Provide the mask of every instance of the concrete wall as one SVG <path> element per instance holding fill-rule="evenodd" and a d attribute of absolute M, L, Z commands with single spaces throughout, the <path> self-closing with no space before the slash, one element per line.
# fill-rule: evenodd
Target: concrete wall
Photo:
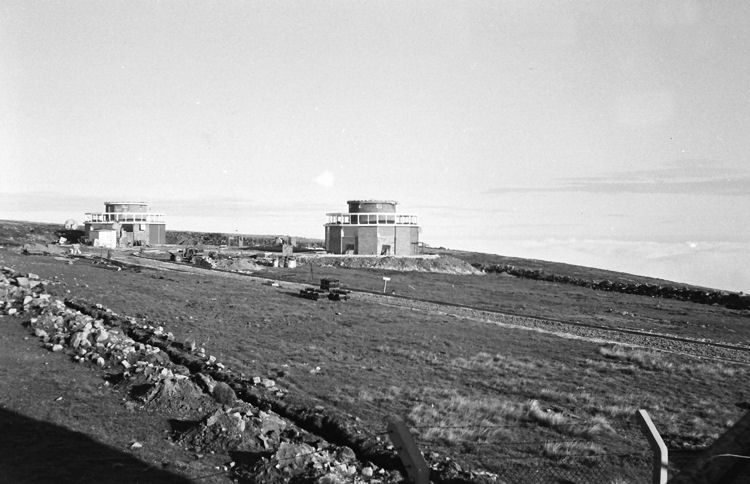
<path fill-rule="evenodd" d="M 378 233 L 377 226 L 367 227 L 359 227 L 356 239 L 355 253 L 362 255 L 379 255 L 378 248 Z"/>
<path fill-rule="evenodd" d="M 166 243 L 166 224 L 148 224 L 148 243 L 151 245 L 160 245 Z"/>
<path fill-rule="evenodd" d="M 377 255 L 394 255 L 396 250 L 394 237 L 395 237 L 395 226 L 378 226 Z"/>
<path fill-rule="evenodd" d="M 326 226 L 325 228 L 326 232 L 325 237 L 325 246 L 326 252 L 337 254 L 342 254 L 342 247 L 341 243 L 342 235 L 342 226 Z"/>
<path fill-rule="evenodd" d="M 400 226 L 395 227 L 396 231 L 395 236 L 395 254 L 400 255 L 413 255 L 417 254 L 418 235 L 419 231 L 418 227 Z"/>
<path fill-rule="evenodd" d="M 354 254 L 365 255 L 413 255 L 418 253 L 417 248 L 419 228 L 411 226 L 392 226 L 375 225 L 371 226 L 326 226 L 325 243 L 326 251 L 335 254 L 343 254 L 349 249 L 354 250 Z"/>

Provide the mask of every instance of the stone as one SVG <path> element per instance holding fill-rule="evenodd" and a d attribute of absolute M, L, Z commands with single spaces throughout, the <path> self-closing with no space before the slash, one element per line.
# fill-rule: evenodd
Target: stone
<path fill-rule="evenodd" d="M 95 341 L 98 343 L 102 343 L 106 342 L 109 338 L 109 332 L 105 329 L 101 329 L 96 337 Z"/>
<path fill-rule="evenodd" d="M 18 313 L 18 310 L 15 308 L 11 308 L 7 310 L 7 314 L 10 315 L 14 315 Z"/>
<path fill-rule="evenodd" d="M 27 275 L 28 279 L 33 280 L 39 280 L 40 278 L 40 276 L 34 273 L 28 273 Z"/>
<path fill-rule="evenodd" d="M 60 344 L 54 344 L 51 349 L 54 352 L 60 352 L 63 350 L 63 346 Z"/>
<path fill-rule="evenodd" d="M 25 277 L 17 277 L 16 280 L 18 286 L 21 287 L 29 287 L 29 279 Z"/>
<path fill-rule="evenodd" d="M 49 337 L 48 333 L 44 330 L 40 328 L 36 328 L 34 331 L 35 336 L 36 336 L 45 340 L 49 338 Z"/>
<path fill-rule="evenodd" d="M 86 340 L 87 342 L 87 336 L 84 331 L 80 331 L 73 334 L 70 340 L 70 345 L 74 348 L 78 348 L 82 346 L 83 346 L 83 341 Z"/>
<path fill-rule="evenodd" d="M 361 473 L 364 477 L 372 477 L 373 475 L 373 469 L 370 467 L 363 467 Z"/>
<path fill-rule="evenodd" d="M 217 402 L 224 405 L 233 405 L 236 401 L 236 396 L 234 390 L 227 384 L 223 382 L 217 382 L 213 389 L 212 395 Z"/>
<path fill-rule="evenodd" d="M 337 453 L 337 457 L 339 460 L 347 462 L 356 459 L 356 455 L 350 447 L 346 446 L 342 446 Z"/>
<path fill-rule="evenodd" d="M 195 376 L 196 381 L 203 390 L 210 394 L 213 393 L 216 383 L 210 376 L 198 372 Z"/>
<path fill-rule="evenodd" d="M 267 378 L 263 378 L 261 381 L 261 384 L 266 388 L 271 388 L 275 386 L 275 381 L 271 379 Z"/>

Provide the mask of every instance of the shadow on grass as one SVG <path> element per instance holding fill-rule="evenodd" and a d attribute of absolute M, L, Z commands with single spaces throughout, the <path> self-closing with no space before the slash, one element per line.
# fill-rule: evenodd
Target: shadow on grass
<path fill-rule="evenodd" d="M 124 452 L 96 441 L 85 435 L 48 422 L 39 421 L 0 407 L 0 480 L 8 482 L 41 483 L 45 482 L 110 483 L 134 483 L 138 482 L 161 483 L 191 483 L 189 479 L 150 465 Z"/>

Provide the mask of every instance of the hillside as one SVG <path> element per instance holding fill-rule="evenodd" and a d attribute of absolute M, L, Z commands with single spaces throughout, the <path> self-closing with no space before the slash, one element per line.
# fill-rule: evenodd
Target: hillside
<path fill-rule="evenodd" d="M 122 463 L 120 483 L 148 471 L 155 482 L 287 482 L 296 475 L 305 482 L 398 482 L 404 473 L 388 439 L 384 421 L 397 416 L 406 422 L 428 460 L 433 482 L 643 482 L 649 471 L 649 448 L 631 418 L 637 409 L 647 409 L 670 449 L 670 472 L 674 475 L 708 453 L 713 441 L 744 414 L 750 365 L 750 311 L 680 300 L 596 290 L 580 285 L 516 276 L 508 271 L 456 274 L 304 263 L 292 268 L 246 265 L 246 273 L 218 271 L 141 255 L 140 251 L 116 250 L 109 260 L 85 248 L 82 257 L 23 255 L 18 243 L 0 250 L 5 299 L 0 307 L 0 352 L 3 356 L 0 402 L 12 426 L 4 429 L 29 457 L 41 452 L 48 459 L 33 471 L 44 476 L 85 466 L 101 482 L 119 481 L 111 462 Z M 508 265 L 578 279 L 599 278 L 604 271 L 452 251 L 450 255 L 471 264 Z M 299 290 L 324 278 L 336 278 L 353 292 L 350 301 L 300 299 Z M 45 429 L 55 448 L 65 448 L 74 436 L 89 450 L 85 458 L 69 451 L 62 457 L 35 442 L 27 428 Z M 41 242 L 39 227 L 24 236 L 16 223 L 0 223 L 0 238 Z M 31 477 L 17 461 L 0 458 L 0 466 L 20 481 Z M 652 285 L 654 280 L 607 272 L 606 279 Z M 387 295 L 383 295 L 383 277 L 389 277 Z M 0 454 L 13 455 L 7 443 Z"/>

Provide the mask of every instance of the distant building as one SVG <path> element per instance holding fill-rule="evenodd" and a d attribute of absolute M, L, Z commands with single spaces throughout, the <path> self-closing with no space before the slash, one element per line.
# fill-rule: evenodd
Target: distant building
<path fill-rule="evenodd" d="M 352 200 L 347 202 L 349 209 L 348 213 L 327 213 L 328 221 L 325 225 L 325 247 L 327 252 L 337 254 L 382 255 L 413 255 L 419 253 L 419 228 L 416 215 L 396 213 L 397 201 L 383 200 Z"/>
<path fill-rule="evenodd" d="M 166 228 L 164 214 L 150 212 L 146 203 L 140 202 L 105 202 L 105 212 L 86 213 L 84 225 L 85 235 L 88 240 L 96 245 L 109 246 L 112 237 L 111 232 L 115 231 L 114 238 L 117 246 L 122 247 L 166 244 Z"/>

